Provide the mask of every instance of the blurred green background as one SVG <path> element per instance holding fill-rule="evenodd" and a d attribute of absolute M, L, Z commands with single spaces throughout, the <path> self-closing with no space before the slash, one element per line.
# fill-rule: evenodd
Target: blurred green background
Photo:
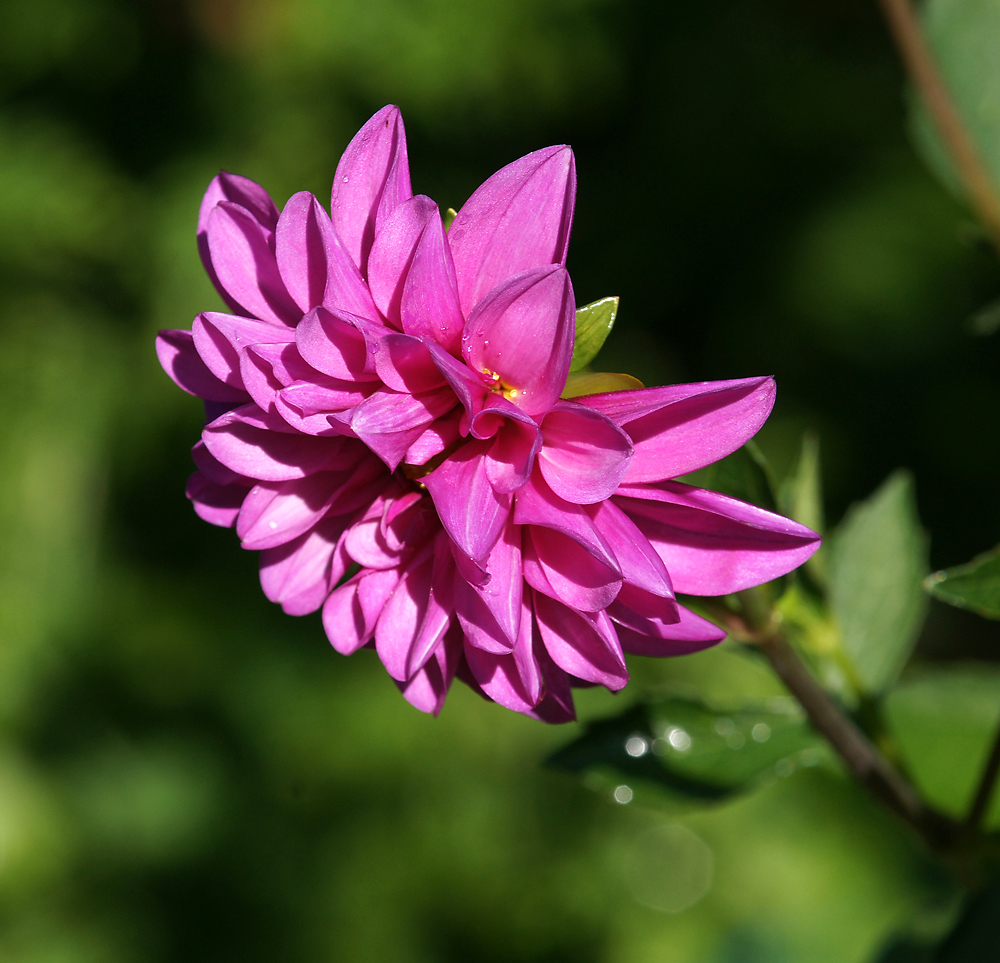
<path fill-rule="evenodd" d="M 0 854 L 0 959 L 14 963 L 130 963 L 134 961 L 515 961 L 527 963 L 861 963 L 911 917 L 949 906 L 950 889 L 905 830 L 829 770 L 803 770 L 754 796 L 695 815 L 593 790 L 538 763 L 577 732 L 519 718 L 456 687 L 439 721 L 406 705 L 369 651 L 345 661 L 327 645 L 317 616 L 293 621 L 268 604 L 234 535 L 198 522 L 182 494 L 202 411 L 158 370 L 152 336 L 220 304 L 198 262 L 193 233 L 202 190 L 220 167 L 258 179 L 280 203 L 300 188 L 326 198 L 339 153 L 366 117 L 389 101 L 404 109 L 415 189 L 455 208 L 494 170 L 533 148 L 566 141 L 576 148 L 580 188 L 570 263 L 579 303 L 620 294 L 619 324 L 599 362 L 653 384 L 776 374 L 778 406 L 759 440 L 781 473 L 791 464 L 806 427 L 820 433 L 828 516 L 835 520 L 900 464 L 912 468 L 935 567 L 956 564 L 1000 541 L 999 337 L 974 336 L 967 318 L 1000 294 L 1000 271 L 969 217 L 923 168 L 907 141 L 902 76 L 873 2 L 578 0 L 5 0 L 0 1 Z M 583 717 L 606 715 L 657 685 L 686 684 L 720 698 L 781 693 L 764 669 L 726 645 L 679 661 L 634 660 L 635 683 L 618 698 L 592 690 L 579 700 Z M 973 616 L 935 606 L 918 650 L 925 661 L 993 657 L 998 632 Z"/>

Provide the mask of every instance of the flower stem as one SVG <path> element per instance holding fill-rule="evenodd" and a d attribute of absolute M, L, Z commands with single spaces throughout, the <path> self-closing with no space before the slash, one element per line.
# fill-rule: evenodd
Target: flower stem
<path fill-rule="evenodd" d="M 769 661 L 779 677 L 804 708 L 814 727 L 822 734 L 841 757 L 852 774 L 876 797 L 910 824 L 934 850 L 942 850 L 951 847 L 955 834 L 951 821 L 927 807 L 912 785 L 893 767 L 868 738 L 817 682 L 791 646 L 779 634 L 769 633 L 756 639 L 756 646 Z"/>
<path fill-rule="evenodd" d="M 980 219 L 995 248 L 1000 254 L 1000 202 L 992 179 L 963 123 L 953 103 L 921 29 L 912 0 L 879 0 L 890 30 L 911 81 L 919 92 L 958 170 L 973 208 Z"/>
<path fill-rule="evenodd" d="M 1000 773 L 1000 729 L 998 729 L 990 754 L 984 766 L 974 799 L 964 823 L 965 830 L 969 833 L 973 833 L 977 831 L 985 815 L 991 801 L 997 778 Z"/>

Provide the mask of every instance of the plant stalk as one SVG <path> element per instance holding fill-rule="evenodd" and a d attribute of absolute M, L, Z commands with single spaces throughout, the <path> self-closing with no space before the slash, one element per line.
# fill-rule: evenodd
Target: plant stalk
<path fill-rule="evenodd" d="M 951 98 L 920 26 L 917 14 L 911 0 L 879 0 L 891 33 L 909 76 L 921 96 L 939 133 L 956 165 L 972 206 L 998 253 L 1000 255 L 1000 202 L 994 183 L 972 139 L 964 126 Z"/>
<path fill-rule="evenodd" d="M 984 766 L 974 798 L 964 823 L 964 828 L 968 834 L 975 833 L 979 828 L 990 804 L 997 779 L 1000 774 L 1000 729 L 998 729 L 990 754 Z"/>

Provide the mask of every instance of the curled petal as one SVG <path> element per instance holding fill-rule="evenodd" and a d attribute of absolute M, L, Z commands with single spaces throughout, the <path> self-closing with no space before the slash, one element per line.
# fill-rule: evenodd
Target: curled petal
<path fill-rule="evenodd" d="M 575 307 L 568 273 L 562 267 L 550 265 L 524 272 L 499 284 L 480 302 L 469 316 L 462 338 L 463 355 L 472 371 L 495 373 L 506 390 L 507 397 L 528 414 L 536 416 L 546 413 L 558 399 L 565 383 L 571 361 L 575 326 Z"/>
<path fill-rule="evenodd" d="M 300 478 L 322 469 L 342 468 L 359 457 L 358 442 L 340 438 L 332 439 L 313 438 L 296 432 L 280 416 L 267 414 L 251 404 L 227 412 L 204 428 L 201 439 L 215 458 L 233 471 L 254 479 L 276 481 Z"/>
<path fill-rule="evenodd" d="M 380 110 L 359 130 L 346 149 L 338 165 L 332 189 L 331 208 L 333 225 L 352 259 L 362 272 L 366 272 L 368 257 L 378 228 L 398 205 L 412 196 L 409 173 L 405 132 L 399 109 L 391 105 Z"/>
<path fill-rule="evenodd" d="M 305 315 L 295 331 L 295 340 L 302 358 L 315 369 L 333 378 L 346 381 L 370 381 L 375 379 L 375 375 L 367 372 L 368 350 L 366 339 L 362 329 L 364 320 L 342 312 L 336 312 L 320 307 Z"/>
<path fill-rule="evenodd" d="M 327 214 L 311 193 L 304 191 L 292 196 L 286 204 L 279 218 L 275 234 L 275 255 L 280 275 L 289 294 L 303 314 L 323 303 L 327 286 L 328 264 L 327 252 L 333 239 L 333 227 Z"/>
<path fill-rule="evenodd" d="M 617 601 L 607 612 L 616 624 L 616 630 L 624 651 L 630 654 L 660 657 L 683 655 L 702 650 L 716 644 L 726 636 L 725 631 L 682 606 L 677 606 L 678 618 L 674 623 L 651 619 L 641 619 L 619 607 Z"/>
<path fill-rule="evenodd" d="M 443 525 L 458 547 L 474 561 L 484 561 L 505 528 L 511 505 L 511 495 L 496 492 L 490 482 L 486 470 L 484 456 L 489 442 L 469 441 L 422 479 L 431 495 Z"/>
<path fill-rule="evenodd" d="M 783 575 L 802 564 L 819 548 L 820 536 L 798 523 L 725 495 L 673 482 L 662 482 L 655 486 L 623 486 L 613 500 L 640 528 L 666 565 L 676 591 L 696 595 L 722 595 L 760 584 Z"/>
<path fill-rule="evenodd" d="M 618 487 L 626 473 L 632 454 L 632 446 L 627 435 L 604 416 L 581 405 L 563 402 L 555 405 L 544 418 L 541 425 L 544 443 L 538 455 L 540 472 L 554 492 L 568 501 L 580 504 L 594 504 L 609 498 Z"/>
<path fill-rule="evenodd" d="M 161 365 L 170 378 L 185 392 L 208 400 L 225 403 L 241 403 L 247 400 L 247 393 L 239 387 L 233 387 L 219 380 L 207 367 L 195 348 L 192 332 L 185 330 L 163 330 L 158 333 L 156 340 L 156 352 Z"/>
<path fill-rule="evenodd" d="M 246 209 L 224 200 L 210 212 L 207 227 L 207 241 L 212 263 L 222 288 L 238 308 L 237 313 L 250 315 L 275 324 L 294 326 L 302 314 L 290 297 L 280 276 L 271 244 L 271 237 Z"/>
<path fill-rule="evenodd" d="M 591 396 L 580 400 L 583 404 L 602 412 L 627 432 L 636 448 L 624 480 L 628 484 L 659 481 L 700 469 L 734 452 L 756 434 L 768 416 L 774 403 L 775 383 L 770 376 L 740 380 L 673 386 Z"/>
<path fill-rule="evenodd" d="M 189 477 L 186 489 L 186 495 L 192 503 L 197 515 L 208 523 L 222 527 L 232 527 L 238 516 L 243 502 L 249 490 L 246 486 L 236 483 L 220 484 L 210 479 L 201 472 L 195 472 Z"/>
<path fill-rule="evenodd" d="M 351 413 L 374 391 L 375 382 L 345 382 L 330 379 L 324 384 L 317 384 L 311 381 L 296 382 L 280 390 L 275 400 L 276 410 L 289 425 L 306 434 L 320 436 L 353 435 L 349 425 Z"/>
<path fill-rule="evenodd" d="M 454 407 L 455 397 L 449 388 L 443 387 L 414 395 L 385 390 L 374 393 L 355 409 L 350 423 L 352 431 L 363 441 L 394 471 L 401 462 L 409 448 L 419 439 L 430 424 Z"/>
<path fill-rule="evenodd" d="M 273 602 L 281 604 L 284 611 L 291 615 L 304 615 L 319 609 L 334 586 L 345 574 L 349 561 L 345 553 L 338 548 L 345 521 L 342 516 L 320 522 L 314 529 L 283 545 L 263 551 L 261 555 L 260 582 L 266 597 Z"/>
<path fill-rule="evenodd" d="M 502 396 L 490 394 L 484 406 L 470 422 L 470 431 L 473 437 L 484 439 L 492 437 L 494 441 L 486 456 L 486 469 L 491 483 L 498 492 L 512 492 L 522 487 L 530 478 L 537 454 L 542 445 L 542 437 L 535 421 Z"/>
<path fill-rule="evenodd" d="M 564 263 L 570 235 L 576 188 L 575 163 L 571 149 L 565 146 L 553 146 L 527 155 L 500 170 L 478 188 L 457 214 L 448 232 L 448 242 L 453 254 L 462 310 L 467 317 L 479 300 L 497 284 L 523 271 L 547 265 Z"/>
<path fill-rule="evenodd" d="M 460 627 L 455 623 L 449 630 L 442 641 L 433 651 L 429 659 L 408 681 L 397 684 L 405 699 L 418 709 L 436 716 L 440 713 L 454 677 L 462 654 L 462 636 Z"/>
<path fill-rule="evenodd" d="M 337 473 L 318 472 L 303 478 L 280 482 L 257 484 L 249 493 L 243 503 L 237 525 L 237 533 L 241 539 L 243 548 L 253 550 L 272 548 L 287 543 L 310 529 L 329 509 L 337 491 Z"/>
<path fill-rule="evenodd" d="M 246 347 L 257 344 L 288 344 L 294 342 L 294 332 L 289 328 L 251 319 L 215 312 L 206 312 L 195 318 L 192 330 L 194 342 L 200 356 L 215 376 L 233 388 L 245 389 L 241 371 L 241 353 Z"/>
<path fill-rule="evenodd" d="M 620 568 L 626 591 L 631 588 L 661 599 L 673 600 L 674 593 L 669 574 L 663 562 L 639 527 L 619 508 L 610 500 L 598 504 L 589 511 L 596 528 L 606 540 L 614 554 Z M 654 602 L 657 611 L 662 611 L 662 607 Z"/>
<path fill-rule="evenodd" d="M 435 208 L 435 216 L 429 218 L 421 236 L 405 279 L 399 311 L 403 330 L 410 334 L 426 337 L 436 342 L 449 352 L 458 355 L 465 320 L 458 298 L 455 270 L 442 221 Z"/>
<path fill-rule="evenodd" d="M 381 313 L 396 330 L 402 328 L 401 304 L 405 282 L 423 232 L 431 221 L 441 222 L 437 204 L 427 196 L 417 195 L 399 204 L 380 227 L 374 241 L 368 261 L 368 282 L 374 302 Z"/>
<path fill-rule="evenodd" d="M 584 681 L 603 685 L 613 691 L 623 688 L 629 679 L 622 650 L 612 622 L 604 611 L 586 616 L 538 592 L 533 592 L 535 615 L 542 641 L 555 664 L 571 675 Z"/>
<path fill-rule="evenodd" d="M 382 571 L 364 571 L 333 591 L 324 604 L 322 618 L 327 637 L 335 649 L 343 655 L 350 655 L 372 640 L 376 624 L 386 602 L 399 580 L 400 574 L 395 568 Z"/>
<path fill-rule="evenodd" d="M 563 602 L 574 609 L 587 612 L 596 612 L 607 607 L 616 597 L 622 585 L 622 579 L 619 573 L 596 559 L 585 549 L 562 533 L 549 529 L 531 527 L 525 545 L 524 578 L 533 588 Z"/>
<path fill-rule="evenodd" d="M 435 363 L 428 346 L 422 339 L 403 334 L 389 334 L 378 341 L 372 350 L 377 374 L 387 386 L 397 391 L 415 393 L 425 392 L 445 384 L 446 380 Z"/>
<path fill-rule="evenodd" d="M 519 712 L 527 712 L 534 708 L 541 699 L 543 682 L 541 668 L 534 653 L 533 638 L 533 622 L 530 611 L 525 607 L 520 620 L 520 630 L 512 650 L 507 654 L 497 654 L 475 647 L 466 637 L 465 658 L 473 676 L 486 695 L 499 704 Z"/>

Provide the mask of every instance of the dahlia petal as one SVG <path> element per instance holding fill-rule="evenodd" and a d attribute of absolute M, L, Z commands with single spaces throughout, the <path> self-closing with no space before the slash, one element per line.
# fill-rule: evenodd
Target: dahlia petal
<path fill-rule="evenodd" d="M 261 226 L 266 232 L 273 233 L 278 220 L 278 210 L 271 198 L 261 186 L 244 177 L 223 171 L 212 180 L 202 200 L 199 212 L 197 232 L 197 244 L 203 264 L 213 284 L 232 309 L 238 312 L 245 310 L 229 296 L 219 280 L 213 264 L 209 249 L 207 229 L 210 214 L 219 203 L 225 201 L 236 203 L 247 211 Z"/>
<path fill-rule="evenodd" d="M 522 487 L 529 479 L 542 441 L 538 426 L 533 419 L 500 395 L 489 394 L 483 407 L 470 421 L 470 434 L 478 439 L 495 438 L 486 455 L 486 470 L 491 483 L 498 492 L 512 492 Z"/>
<path fill-rule="evenodd" d="M 604 685 L 613 692 L 623 688 L 629 679 L 622 650 L 612 622 L 604 611 L 587 616 L 577 612 L 559 602 L 537 592 L 533 592 L 535 616 L 543 643 L 555 664 L 571 675 L 584 681 Z"/>
<path fill-rule="evenodd" d="M 495 544 L 486 560 L 486 571 L 489 577 L 485 584 L 472 586 L 485 604 L 510 642 L 516 640 L 519 631 L 522 608 L 523 582 L 521 556 L 521 530 L 508 518 L 504 532 Z"/>
<path fill-rule="evenodd" d="M 542 697 L 542 672 L 533 651 L 531 611 L 525 610 L 520 619 L 521 630 L 510 654 L 495 654 L 476 647 L 466 640 L 465 658 L 476 681 L 489 698 L 501 705 L 519 712 L 526 712 L 535 707 Z"/>
<path fill-rule="evenodd" d="M 426 663 L 406 683 L 397 683 L 404 698 L 418 709 L 436 716 L 440 713 L 454 677 L 462 652 L 461 630 L 457 626 L 453 626 L 444 639 L 435 649 Z"/>
<path fill-rule="evenodd" d="M 294 326 L 302 314 L 290 297 L 281 278 L 270 243 L 270 235 L 244 207 L 223 200 L 209 214 L 206 234 L 211 260 L 221 286 L 236 305 L 242 306 L 238 313 L 251 315 L 274 324 Z"/>
<path fill-rule="evenodd" d="M 550 265 L 523 272 L 502 282 L 477 304 L 466 323 L 462 339 L 463 356 L 472 371 L 495 372 L 519 408 L 534 416 L 544 414 L 557 401 L 565 383 L 571 361 L 575 327 L 575 310 L 572 289 L 567 271 L 559 265 Z"/>
<path fill-rule="evenodd" d="M 461 304 L 466 317 L 483 296 L 500 282 L 523 271 L 545 265 L 565 262 L 571 227 L 576 187 L 575 164 L 571 149 L 565 146 L 554 146 L 528 154 L 497 172 L 477 189 L 457 214 L 448 232 L 448 242 L 453 254 Z"/>
<path fill-rule="evenodd" d="M 344 575 L 349 561 L 338 546 L 347 519 L 340 517 L 322 522 L 310 531 L 283 545 L 263 551 L 261 555 L 260 582 L 265 595 L 270 601 L 281 604 L 284 611 L 290 615 L 305 615 L 319 609 L 333 587 Z"/>
<path fill-rule="evenodd" d="M 220 485 L 238 484 L 243 486 L 248 490 L 256 483 L 256 479 L 249 478 L 233 471 L 220 463 L 208 450 L 203 441 L 199 440 L 191 449 L 192 459 L 197 469 L 210 480 Z"/>
<path fill-rule="evenodd" d="M 285 205 L 278 221 L 275 233 L 275 258 L 284 286 L 302 314 L 322 304 L 327 287 L 328 263 L 327 250 L 332 240 L 333 228 L 328 216 L 314 196 L 306 190 L 292 196 Z"/>
<path fill-rule="evenodd" d="M 470 646 L 478 650 L 495 655 L 506 655 L 512 651 L 516 640 L 510 638 L 490 611 L 482 597 L 469 582 L 459 578 L 454 587 L 454 610 L 463 631 L 467 650 Z"/>
<path fill-rule="evenodd" d="M 326 375 L 343 381 L 371 381 L 375 376 L 366 373 L 368 350 L 365 336 L 349 315 L 345 318 L 341 312 L 334 313 L 321 306 L 306 314 L 295 330 L 295 340 L 301 357 L 312 367 Z"/>
<path fill-rule="evenodd" d="M 436 343 L 426 343 L 434 362 L 458 398 L 470 420 L 481 409 L 488 392 L 488 388 L 483 376 L 472 371 L 467 365 L 453 357 Z"/>
<path fill-rule="evenodd" d="M 421 235 L 405 278 L 399 310 L 403 330 L 410 334 L 430 338 L 451 353 L 458 354 L 465 319 L 459 302 L 455 269 L 442 221 L 435 206 L 434 216 L 429 218 Z"/>
<path fill-rule="evenodd" d="M 576 721 L 570 676 L 553 662 L 536 632 L 535 637 L 534 653 L 541 669 L 544 682 L 543 697 L 535 707 L 528 713 L 531 717 L 550 724 L 559 724 Z"/>
<path fill-rule="evenodd" d="M 376 652 L 390 676 L 398 681 L 404 681 L 411 676 L 410 663 L 413 658 L 413 647 L 426 615 L 431 607 L 431 592 L 433 561 L 433 551 L 427 550 L 409 564 L 386 603 L 378 619 L 375 630 Z M 440 632 L 433 642 L 439 641 L 447 626 L 447 617 L 433 621 Z"/>
<path fill-rule="evenodd" d="M 221 527 L 231 527 L 235 523 L 248 490 L 246 486 L 235 483 L 221 484 L 213 481 L 200 472 L 195 472 L 189 477 L 186 488 L 186 495 L 191 502 L 197 515 L 208 523 Z"/>
<path fill-rule="evenodd" d="M 520 525 L 531 525 L 553 529 L 566 535 L 620 576 L 621 572 L 613 551 L 602 533 L 598 530 L 587 511 L 580 506 L 565 501 L 553 493 L 537 470 L 527 484 L 514 495 L 514 523 Z"/>
<path fill-rule="evenodd" d="M 435 419 L 447 413 L 454 405 L 454 396 L 449 387 L 441 387 L 421 394 L 413 395 L 390 391 L 377 391 L 370 396 L 355 410 L 350 422 L 352 430 L 394 471 L 408 450 Z"/>
<path fill-rule="evenodd" d="M 407 450 L 403 460 L 407 465 L 422 466 L 426 464 L 433 458 L 442 453 L 460 438 L 458 426 L 461 415 L 460 409 L 454 412 L 438 419 L 423 432 Z"/>
<path fill-rule="evenodd" d="M 486 470 L 484 457 L 488 442 L 470 441 L 422 479 L 432 497 L 443 526 L 459 548 L 474 561 L 484 560 L 505 528 L 511 505 L 511 495 L 496 492 L 490 483 Z"/>
<path fill-rule="evenodd" d="M 328 638 L 334 648 L 343 655 L 351 655 L 370 641 L 373 636 L 378 617 L 399 579 L 399 574 L 394 568 L 383 571 L 363 572 L 332 592 L 323 607 L 322 621 Z"/>
<path fill-rule="evenodd" d="M 352 526 L 345 538 L 345 549 L 351 559 L 365 569 L 376 570 L 384 570 L 396 567 L 399 561 L 399 553 L 388 545 L 377 518 L 367 518 Z"/>
<path fill-rule="evenodd" d="M 286 543 L 307 531 L 326 514 L 337 491 L 337 473 L 318 472 L 303 478 L 271 483 L 260 483 L 251 490 L 244 501 L 237 523 L 237 531 L 244 549 L 255 550 L 272 548 Z"/>
<path fill-rule="evenodd" d="M 755 378 L 655 388 L 593 396 L 581 399 L 582 403 L 604 413 L 627 432 L 635 447 L 635 454 L 624 477 L 625 483 L 632 484 L 672 478 L 705 467 L 734 452 L 756 434 L 773 407 L 776 386 L 772 377 Z"/>
<path fill-rule="evenodd" d="M 589 511 L 597 529 L 606 540 L 614 554 L 626 584 L 623 589 L 633 588 L 662 599 L 673 600 L 674 593 L 670 577 L 663 562 L 639 527 L 619 508 L 609 499 L 596 505 Z"/>
<path fill-rule="evenodd" d="M 623 486 L 614 497 L 614 503 L 636 522 L 667 567 L 675 590 L 682 593 L 713 596 L 727 594 L 774 579 L 801 565 L 819 548 L 820 536 L 798 523 L 728 496 L 674 482 L 662 482 L 655 486 Z"/>
<path fill-rule="evenodd" d="M 545 415 L 541 427 L 544 443 L 538 455 L 540 472 L 555 493 L 568 501 L 580 504 L 594 504 L 610 498 L 625 475 L 632 455 L 632 446 L 627 435 L 604 416 L 581 405 L 560 401 Z"/>
<path fill-rule="evenodd" d="M 412 196 L 409 173 L 405 132 L 399 108 L 389 105 L 380 110 L 359 130 L 346 149 L 338 165 L 332 188 L 331 210 L 333 224 L 355 264 L 364 272 L 377 229 L 398 205 Z"/>
<path fill-rule="evenodd" d="M 243 402 L 247 400 L 246 392 L 221 381 L 209 370 L 195 348 L 191 330 L 161 330 L 156 337 L 156 350 L 158 359 L 166 374 L 185 392 L 201 398 L 224 403 Z"/>
<path fill-rule="evenodd" d="M 622 585 L 621 575 L 596 559 L 590 553 L 564 534 L 550 529 L 531 527 L 525 543 L 524 577 L 533 588 L 555 598 L 574 609 L 594 613 L 606 607 L 615 599 Z"/>
<path fill-rule="evenodd" d="M 194 344 L 201 358 L 216 377 L 232 387 L 241 389 L 245 388 L 242 376 L 240 355 L 246 347 L 257 344 L 288 344 L 294 342 L 295 336 L 292 329 L 257 320 L 215 312 L 205 312 L 195 318 L 192 328 Z"/>
<path fill-rule="evenodd" d="M 397 329 L 402 328 L 401 305 L 405 282 L 422 235 L 428 224 L 434 221 L 441 222 L 438 206 L 431 198 L 418 194 L 399 204 L 380 227 L 371 248 L 367 270 L 368 283 L 374 303 L 383 316 Z"/>
<path fill-rule="evenodd" d="M 389 334 L 380 340 L 372 350 L 376 372 L 385 384 L 396 391 L 414 393 L 425 392 L 444 385 L 446 380 L 435 363 L 427 344 L 421 339 L 406 334 Z"/>
<path fill-rule="evenodd" d="M 343 467 L 357 457 L 357 449 L 345 448 L 342 439 L 318 439 L 298 433 L 279 416 L 264 412 L 255 405 L 249 404 L 225 413 L 203 429 L 202 438 L 211 454 L 227 467 L 241 475 L 264 481 L 279 481 L 300 478 L 321 469 Z"/>
<path fill-rule="evenodd" d="M 648 620 L 644 623 L 637 622 L 634 617 L 623 617 L 615 605 L 607 612 L 616 624 L 616 630 L 624 651 L 630 654 L 660 657 L 666 657 L 697 652 L 716 644 L 726 637 L 725 631 L 682 606 L 678 606 L 679 620 L 671 624 L 656 620 Z"/>

